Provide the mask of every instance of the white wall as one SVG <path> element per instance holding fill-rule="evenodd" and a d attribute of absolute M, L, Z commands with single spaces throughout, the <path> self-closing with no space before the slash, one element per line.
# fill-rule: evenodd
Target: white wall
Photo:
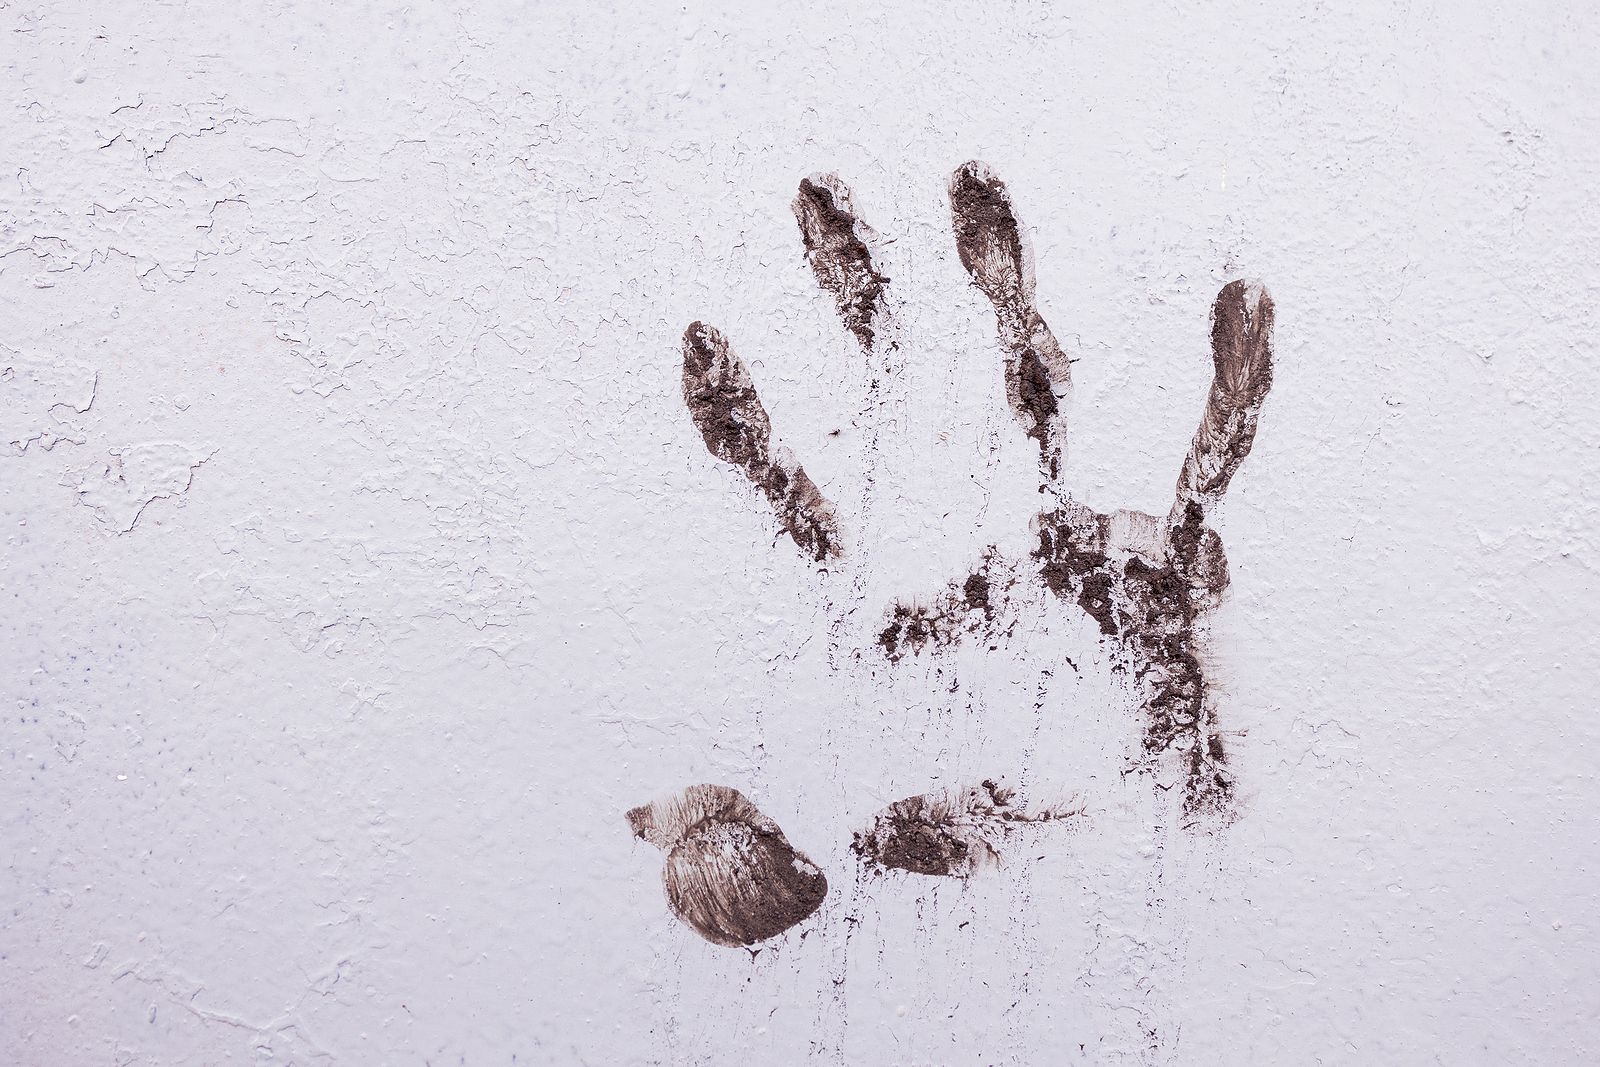
<path fill-rule="evenodd" d="M 934 5 L 80 4 L 34 0 L 0 8 L 0 599 L 0 1062 L 9 1064 L 1262 1063 L 1586 1063 L 1600 1056 L 1595 743 L 1600 257 L 1600 16 L 1580 5 Z M 1036 252 L 1040 306 L 1076 366 L 1069 482 L 1094 507 L 1164 511 L 1210 378 L 1205 312 L 1222 281 L 1256 276 L 1277 298 L 1277 377 L 1254 450 L 1217 518 L 1234 574 L 1211 641 L 1240 800 L 1234 825 L 1177 829 L 1150 775 L 1125 774 L 1138 714 L 1082 612 L 1045 604 L 1001 644 L 888 666 L 870 657 L 872 625 L 889 599 L 934 591 L 988 547 L 1027 550 L 1034 452 L 1005 407 L 992 317 L 953 254 L 944 177 L 975 156 L 1006 178 Z M 707 944 L 667 912 L 657 850 L 629 836 L 625 809 L 695 781 L 742 789 L 828 874 L 822 910 L 756 955 Z M 749 362 L 775 426 L 850 520 L 871 459 L 877 520 L 854 527 L 871 575 L 821 574 L 777 535 L 770 508 L 704 448 L 679 397 L 679 338 L 690 320 L 715 321 Z M 861 870 L 849 835 L 893 798 L 988 774 L 1085 804 L 1080 826 L 1042 833 L 967 884 Z M 869 458 L 862 359 L 808 274 L 788 205 L 800 176 L 835 169 L 884 238 L 906 364 Z"/>

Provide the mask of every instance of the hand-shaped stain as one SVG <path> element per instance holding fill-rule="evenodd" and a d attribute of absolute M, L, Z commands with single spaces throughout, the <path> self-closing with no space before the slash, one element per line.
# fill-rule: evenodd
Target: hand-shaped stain
<path fill-rule="evenodd" d="M 1183 769 L 1184 809 L 1190 821 L 1229 815 L 1233 785 L 1200 652 L 1205 623 L 1230 582 L 1221 540 L 1205 521 L 1252 447 L 1260 408 L 1271 385 L 1273 304 L 1263 288 L 1237 280 L 1222 287 L 1211 308 L 1211 340 L 1214 374 L 1203 416 L 1179 475 L 1174 504 L 1165 517 L 1123 510 L 1105 514 L 1074 501 L 1063 486 L 1071 365 L 1035 306 L 1033 265 L 1004 184 L 976 160 L 957 168 L 948 185 L 954 234 L 961 264 L 993 307 L 1005 360 L 1006 396 L 1025 433 L 1039 445 L 1042 481 L 1054 505 L 1033 520 L 1038 544 L 1024 562 L 989 555 L 976 571 L 954 582 L 930 604 L 892 605 L 876 643 L 889 663 L 997 626 L 1010 590 L 1019 582 L 1040 581 L 1056 596 L 1078 604 L 1097 624 L 1119 668 L 1137 688 L 1144 718 L 1141 767 L 1176 757 Z M 790 452 L 778 445 L 747 368 L 717 329 L 697 321 L 684 332 L 683 398 L 712 455 L 739 468 L 770 502 L 782 528 L 808 557 L 822 565 L 843 552 L 835 511 Z M 773 849 L 789 849 L 777 827 L 730 789 L 747 813 L 750 840 L 776 842 L 760 848 L 725 849 L 711 859 L 679 859 L 684 847 L 635 831 L 669 850 L 668 891 L 676 911 L 713 942 L 749 944 L 803 919 L 820 903 L 825 884 L 807 861 L 778 865 Z M 909 797 L 888 807 L 855 839 L 855 850 L 867 863 L 925 874 L 965 876 L 996 855 L 989 842 L 1018 823 L 1044 821 L 1074 812 L 1024 812 L 1011 806 L 1008 794 L 989 784 L 964 796 Z M 793 206 L 816 281 L 834 298 L 842 321 L 867 353 L 880 346 L 888 279 L 874 267 L 870 243 L 876 235 L 855 215 L 847 188 L 834 176 L 803 180 Z M 733 899 L 758 917 L 744 934 L 727 934 L 737 923 L 696 921 L 695 909 L 734 907 Z M 703 883 L 706 904 L 682 903 L 688 882 Z M 656 805 L 692 807 L 692 790 Z"/>

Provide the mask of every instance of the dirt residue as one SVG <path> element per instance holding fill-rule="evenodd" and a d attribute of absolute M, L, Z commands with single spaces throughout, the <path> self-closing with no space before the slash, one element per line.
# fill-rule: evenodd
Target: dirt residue
<path fill-rule="evenodd" d="M 1006 185 L 979 161 L 971 161 L 956 169 L 950 181 L 949 190 L 954 234 L 960 259 L 976 285 L 998 306 L 1021 298 L 1031 299 L 1027 275 L 1031 273 Z"/>
<path fill-rule="evenodd" d="M 992 306 L 1005 359 L 1007 403 L 1039 448 L 1043 485 L 1058 503 L 1036 519 L 1035 572 L 993 557 L 930 599 L 892 604 L 876 641 L 891 663 L 931 648 L 936 653 L 969 636 L 1001 638 L 1016 622 L 1011 588 L 1033 575 L 1057 597 L 1081 607 L 1113 649 L 1114 664 L 1138 686 L 1145 719 L 1141 761 L 1147 769 L 1179 753 L 1185 765 L 1186 811 L 1227 810 L 1233 788 L 1202 656 L 1207 622 L 1230 582 L 1226 556 L 1206 517 L 1253 446 L 1259 412 L 1272 383 L 1274 304 L 1261 287 L 1240 280 L 1223 286 L 1211 307 L 1212 380 L 1202 419 L 1179 475 L 1175 503 L 1165 519 L 1124 510 L 1105 515 L 1073 502 L 1060 487 L 1072 366 L 1037 309 L 1032 254 L 1006 186 L 982 161 L 958 166 L 948 185 L 953 233 L 961 264 Z M 711 454 L 738 467 L 769 498 L 783 528 L 807 555 L 820 562 L 841 552 L 832 508 L 804 470 L 773 442 L 770 424 L 746 369 L 716 330 L 697 322 L 684 334 L 684 398 Z M 851 207 L 849 189 L 834 175 L 802 180 L 793 206 L 812 271 L 864 349 L 882 342 L 877 330 L 888 280 L 873 263 L 874 235 Z M 949 873 L 981 862 L 988 839 L 945 829 L 980 817 L 969 801 L 912 796 L 891 806 L 856 843 L 883 865 L 924 873 Z M 983 818 L 1007 822 L 992 794 Z"/>
<path fill-rule="evenodd" d="M 871 827 L 854 835 L 852 850 L 868 865 L 926 875 L 965 878 L 984 868 L 1000 864 L 1000 843 L 1020 826 L 1041 824 L 1080 815 L 1082 810 L 1063 806 L 1030 811 L 1017 804 L 1013 792 L 987 780 L 977 787 L 953 794 L 943 792 L 913 796 L 898 800 L 874 816 Z"/>
<path fill-rule="evenodd" d="M 965 636 L 977 634 L 987 638 L 998 636 L 1005 629 L 1009 592 L 1017 580 L 1014 567 L 999 557 L 991 547 L 979 566 L 960 582 L 953 582 L 929 602 L 897 602 L 891 605 L 877 642 L 890 662 L 897 662 L 909 653 L 915 655 L 930 647 L 936 650 L 951 646 Z"/>
<path fill-rule="evenodd" d="M 1035 307 L 1033 269 L 1029 249 L 1023 238 L 1005 186 L 982 162 L 972 161 L 955 170 L 949 185 L 953 229 L 959 256 L 974 283 L 989 299 L 995 310 L 999 335 L 1006 352 L 1006 382 L 1008 401 L 1028 435 L 1038 441 L 1045 477 L 1052 480 L 1059 477 L 1064 441 L 1061 397 L 1070 387 L 1070 363 Z"/>
<path fill-rule="evenodd" d="M 1202 656 L 1208 622 L 1229 584 L 1229 569 L 1219 536 L 1206 523 L 1206 509 L 1220 498 L 1253 442 L 1258 414 L 1272 381 L 1273 302 L 1261 288 L 1237 281 L 1221 288 L 1212 308 L 1213 379 L 1202 421 L 1179 478 L 1176 504 L 1165 519 L 1126 510 L 1104 515 L 1059 494 L 1059 507 L 1036 518 L 1035 575 L 1056 597 L 1079 605 L 1114 649 L 1112 662 L 1138 687 L 1144 718 L 1140 763 L 1148 769 L 1177 752 L 1184 767 L 1184 806 L 1189 815 L 1230 810 L 1233 783 Z M 952 178 L 951 194 L 958 248 L 975 284 L 994 300 L 1003 338 L 1017 339 L 1011 327 L 1032 303 L 1027 258 L 1002 184 L 971 163 Z M 893 604 L 877 640 L 887 659 L 896 662 L 925 648 L 942 649 L 975 630 L 994 634 L 1004 593 L 1026 572 L 1007 567 L 1008 585 L 997 587 L 990 574 L 993 553 L 984 566 L 928 604 Z M 918 870 L 936 862 L 942 840 L 911 802 L 897 813 L 909 820 L 893 834 L 884 829 L 893 865 Z M 1020 408 L 1026 424 L 1055 425 L 1053 378 L 1029 361 L 1034 348 L 1014 347 L 1022 392 L 1037 399 L 1037 406 Z"/>
<path fill-rule="evenodd" d="M 741 469 L 771 503 L 783 528 L 810 558 L 820 561 L 839 554 L 841 547 L 832 508 L 803 468 L 773 446 L 770 423 L 746 367 L 717 329 L 696 321 L 685 331 L 683 346 L 683 399 L 711 454 Z"/>
<path fill-rule="evenodd" d="M 962 586 L 964 599 L 969 609 L 980 611 L 988 618 L 992 618 L 993 610 L 990 600 L 990 580 L 987 573 L 988 563 L 984 567 L 968 576 Z"/>
<path fill-rule="evenodd" d="M 1112 637 L 1117 631 L 1112 595 L 1109 562 L 1105 549 L 1107 530 L 1106 517 L 1084 508 L 1065 509 L 1040 518 L 1038 525 L 1039 544 L 1033 555 L 1041 564 L 1041 576 L 1048 588 L 1060 598 L 1074 600 L 1096 621 L 1103 635 Z"/>
<path fill-rule="evenodd" d="M 1103 636 L 1115 643 L 1118 667 L 1133 677 L 1141 689 L 1145 721 L 1142 749 L 1149 762 L 1174 749 L 1185 757 L 1185 807 L 1190 813 L 1227 808 L 1233 788 L 1224 750 L 1215 726 L 1213 704 L 1198 651 L 1203 637 L 1203 616 L 1216 605 L 1227 583 L 1227 566 L 1218 537 L 1204 525 L 1199 508 L 1192 505 L 1168 535 L 1164 557 L 1156 559 L 1106 551 L 1107 517 L 1082 509 L 1067 508 L 1039 517 L 1039 547 L 1035 553 L 1043 581 L 1058 597 L 1075 600 L 1098 624 Z"/>
<path fill-rule="evenodd" d="M 709 941 L 726 946 L 747 946 L 774 937 L 810 916 L 824 900 L 828 889 L 826 877 L 806 856 L 792 847 L 778 826 L 734 788 L 710 784 L 691 786 L 677 794 L 631 810 L 626 815 L 634 834 L 666 852 L 663 880 L 668 902 L 675 914 Z"/>
<path fill-rule="evenodd" d="M 792 207 L 802 233 L 807 259 L 820 286 L 834 297 L 840 318 L 864 348 L 871 349 L 875 340 L 874 324 L 881 312 L 883 298 L 889 279 L 875 268 L 867 239 L 873 236 L 871 229 L 853 213 L 848 189 L 836 175 L 821 175 L 802 180 Z"/>
<path fill-rule="evenodd" d="M 1142 529 L 1152 534 L 1132 543 L 1114 543 L 1111 518 L 1070 502 L 1036 520 L 1039 543 L 1034 555 L 1042 581 L 1056 596 L 1077 602 L 1097 623 L 1103 637 L 1115 644 L 1117 665 L 1140 686 L 1145 723 L 1142 747 L 1146 766 L 1170 752 L 1179 752 L 1184 760 L 1186 812 L 1225 811 L 1230 807 L 1233 783 L 1201 654 L 1208 619 L 1229 584 L 1228 564 L 1219 536 L 1205 524 L 1206 510 L 1220 498 L 1253 444 L 1258 415 L 1272 382 L 1273 302 L 1261 287 L 1237 280 L 1221 288 L 1210 312 L 1214 375 L 1201 422 L 1180 474 L 1174 506 L 1163 523 L 1150 516 L 1119 511 L 1125 529 Z"/>
<path fill-rule="evenodd" d="M 1039 353 L 1031 344 L 1018 351 L 1014 385 L 1015 397 L 1013 403 L 1026 413 L 1034 428 L 1029 434 L 1038 439 L 1042 449 L 1050 444 L 1046 437 L 1059 408 L 1049 374 Z"/>

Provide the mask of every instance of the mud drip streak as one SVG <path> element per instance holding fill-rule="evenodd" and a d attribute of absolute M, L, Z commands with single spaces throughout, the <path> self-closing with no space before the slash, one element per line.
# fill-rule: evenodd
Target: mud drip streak
<path fill-rule="evenodd" d="M 801 466 L 784 449 L 774 447 L 770 423 L 745 365 L 732 351 L 723 335 L 715 328 L 696 321 L 684 332 L 683 398 L 711 454 L 741 469 L 755 486 L 768 498 L 784 529 L 807 556 L 819 562 L 840 554 L 839 534 L 831 506 Z"/>
<path fill-rule="evenodd" d="M 1006 388 L 1008 401 L 1028 435 L 1038 441 L 1042 473 L 1049 484 L 1060 478 L 1066 446 L 1066 411 L 1071 385 L 1070 364 L 1035 306 L 1034 268 L 1030 249 L 1024 241 L 1004 183 L 979 161 L 970 161 L 955 171 L 948 185 L 953 228 L 961 263 L 994 307 L 1000 340 L 1006 351 Z"/>

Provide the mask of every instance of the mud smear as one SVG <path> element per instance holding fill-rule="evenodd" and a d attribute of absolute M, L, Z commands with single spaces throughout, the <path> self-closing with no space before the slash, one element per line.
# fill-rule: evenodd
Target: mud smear
<path fill-rule="evenodd" d="M 1129 674 L 1140 689 L 1145 720 L 1142 748 L 1148 767 L 1169 752 L 1177 752 L 1184 763 L 1184 809 L 1189 816 L 1230 811 L 1234 786 L 1216 719 L 1216 703 L 1201 659 L 1208 620 L 1229 585 L 1228 565 L 1219 535 L 1205 524 L 1206 510 L 1221 497 L 1253 444 L 1259 412 L 1272 382 L 1273 303 L 1263 288 L 1238 280 L 1223 287 L 1212 305 L 1213 380 L 1202 420 L 1179 477 L 1174 507 L 1165 521 L 1128 511 L 1106 516 L 1069 501 L 1037 519 L 1039 575 L 1055 596 L 1078 603 L 1116 648 L 1118 668 Z"/>
<path fill-rule="evenodd" d="M 724 785 L 693 785 L 677 794 L 631 810 L 625 816 L 635 835 L 666 852 L 663 882 L 672 912 L 710 942 L 731 947 L 747 946 L 774 937 L 809 917 L 826 897 L 828 886 L 825 876 L 806 856 L 793 848 L 775 822 L 763 814 L 738 791 Z"/>
<path fill-rule="evenodd" d="M 869 830 L 855 834 L 851 849 L 869 866 L 896 869 L 918 874 L 963 878 L 1000 863 L 1000 846 L 1017 828 L 1081 816 L 1081 809 L 1065 807 L 1029 811 L 1017 804 L 1013 792 L 987 780 L 978 787 L 954 794 L 940 792 L 903 798 L 875 815 Z"/>
<path fill-rule="evenodd" d="M 1061 599 L 1074 601 L 1095 620 L 1103 636 L 1114 644 L 1116 668 L 1130 675 L 1140 690 L 1145 723 L 1141 748 L 1149 766 L 1168 751 L 1178 750 L 1184 761 L 1186 814 L 1227 811 L 1231 803 L 1233 780 L 1226 766 L 1226 754 L 1216 728 L 1214 706 L 1200 656 L 1206 616 L 1219 602 L 1229 580 L 1219 537 L 1203 524 L 1198 507 L 1191 505 L 1182 524 L 1171 531 L 1163 552 L 1150 556 L 1131 553 L 1108 544 L 1108 517 L 1076 506 L 1066 506 L 1035 520 L 1040 542 L 1034 554 L 1046 586 Z"/>
<path fill-rule="evenodd" d="M 1059 478 L 1065 443 L 1065 403 L 1071 384 L 1070 363 L 1035 307 L 1035 286 L 1032 256 L 1024 241 L 1005 186 L 983 163 L 973 160 L 956 169 L 948 185 L 953 227 L 959 256 L 975 285 L 988 297 L 995 310 L 1000 339 L 1006 351 L 1006 385 L 1008 401 L 1029 436 L 1038 441 L 1045 478 Z"/>
<path fill-rule="evenodd" d="M 1253 446 L 1258 416 L 1273 379 L 1273 301 L 1261 287 L 1240 280 L 1222 287 L 1211 308 L 1213 375 L 1205 409 L 1179 476 L 1173 507 L 1165 519 L 1126 510 L 1103 514 L 1073 502 L 1059 490 L 1065 451 L 1071 365 L 1036 308 L 1033 259 L 1004 183 L 980 161 L 958 167 L 948 181 L 953 233 L 962 265 L 993 306 L 1003 349 L 1008 402 L 1027 433 L 1038 443 L 1046 490 L 1055 487 L 1058 505 L 1035 520 L 1037 578 L 1052 594 L 1083 609 L 1113 649 L 1113 664 L 1138 686 L 1144 715 L 1143 764 L 1151 769 L 1178 753 L 1185 769 L 1184 806 L 1187 814 L 1230 811 L 1233 787 L 1203 657 L 1208 620 L 1229 584 L 1228 567 L 1219 537 L 1205 522 Z M 772 441 L 770 424 L 745 367 L 715 328 L 696 322 L 685 332 L 683 388 L 686 404 L 712 455 L 738 466 L 769 499 L 783 528 L 806 554 L 820 563 L 842 551 L 832 508 L 802 468 Z M 840 316 L 865 349 L 874 347 L 888 280 L 872 264 L 873 231 L 853 212 L 848 188 L 834 175 L 803 180 L 793 206 L 817 283 L 834 297 Z M 990 640 L 1010 631 L 1011 592 L 1024 570 L 990 553 L 981 566 L 930 601 L 893 604 L 876 641 L 889 661 L 951 646 L 974 633 Z M 983 820 L 971 801 L 913 797 L 891 806 L 856 844 L 886 865 L 932 874 L 981 862 L 987 838 L 938 829 Z M 1009 823 L 1000 803 L 991 793 L 984 818 Z M 924 848 L 930 841 L 953 850 L 942 862 Z"/>
<path fill-rule="evenodd" d="M 807 259 L 821 288 L 833 295 L 841 319 L 865 350 L 872 347 L 876 338 L 874 325 L 882 311 L 882 301 L 889 279 L 876 270 L 868 243 L 876 234 L 854 214 L 849 189 L 836 175 L 827 174 L 802 180 L 792 206 L 803 237 Z"/>
<path fill-rule="evenodd" d="M 784 450 L 773 447 L 770 423 L 745 365 L 731 350 L 721 332 L 698 321 L 685 330 L 683 346 L 683 398 L 711 454 L 741 469 L 770 502 L 783 528 L 807 556 L 819 562 L 840 554 L 840 539 L 832 508 L 808 475 Z"/>
<path fill-rule="evenodd" d="M 1272 382 L 1273 301 L 1262 288 L 1238 280 L 1222 288 L 1212 306 L 1213 379 L 1202 420 L 1179 477 L 1175 505 L 1165 521 L 1129 511 L 1106 515 L 1070 501 L 1035 520 L 1039 541 L 1034 553 L 1043 582 L 1057 597 L 1077 603 L 1116 649 L 1116 667 L 1131 676 L 1139 689 L 1145 721 L 1142 744 L 1145 765 L 1152 766 L 1169 752 L 1178 752 L 1183 764 L 1185 813 L 1191 816 L 1231 811 L 1234 786 L 1216 719 L 1216 700 L 1207 679 L 1202 654 L 1209 619 L 1229 584 L 1228 564 L 1219 535 L 1205 524 L 1206 510 L 1220 498 L 1251 447 L 1260 410 Z"/>
<path fill-rule="evenodd" d="M 1179 478 L 1176 503 L 1166 519 L 1127 510 L 1104 514 L 1068 499 L 1035 520 L 1037 577 L 1053 595 L 1084 610 L 1113 649 L 1113 665 L 1136 684 L 1144 718 L 1141 762 L 1149 769 L 1175 751 L 1183 762 L 1185 811 L 1190 816 L 1231 811 L 1234 782 L 1216 720 L 1216 702 L 1205 672 L 1203 653 L 1209 619 L 1229 584 L 1228 563 L 1218 534 L 1205 524 L 1206 509 L 1220 499 L 1252 445 L 1258 416 L 1272 381 L 1273 302 L 1261 287 L 1234 281 L 1220 290 L 1212 309 L 1213 380 L 1201 424 Z M 971 632 L 998 633 L 998 611 L 1023 572 L 996 559 L 991 552 L 983 567 L 927 605 L 893 604 L 877 642 L 889 661 L 950 645 Z M 999 183 L 970 175 L 968 165 L 952 183 L 952 202 L 967 202 L 966 216 L 980 219 L 963 235 L 960 209 L 957 213 L 958 244 L 976 283 L 1003 309 L 1027 267 L 1008 206 L 994 188 Z M 896 840 L 913 841 L 910 827 Z"/>
<path fill-rule="evenodd" d="M 1118 630 L 1113 594 L 1112 570 L 1106 550 L 1108 535 L 1108 517 L 1080 505 L 1065 503 L 1061 509 L 1041 518 L 1038 523 L 1039 546 L 1033 555 L 1041 564 L 1041 577 L 1049 589 L 1060 598 L 1075 601 L 1097 624 L 1103 636 L 1115 636 Z"/>
<path fill-rule="evenodd" d="M 1191 503 L 1207 508 L 1220 498 L 1253 445 L 1259 412 L 1273 379 L 1272 331 L 1275 305 L 1264 289 L 1241 280 L 1230 283 L 1219 292 L 1211 311 L 1214 375 L 1204 413 L 1179 477 L 1177 497 L 1172 520 L 1175 525 L 1183 521 L 1182 513 Z"/>
<path fill-rule="evenodd" d="M 1009 626 L 1009 593 L 1018 580 L 1014 566 L 1000 558 L 991 547 L 981 564 L 964 579 L 952 583 L 929 604 L 897 602 L 891 606 L 877 642 L 890 662 L 898 662 L 908 654 L 916 655 L 928 648 L 938 650 L 952 646 L 968 635 L 979 635 L 987 640 L 999 637 Z"/>

